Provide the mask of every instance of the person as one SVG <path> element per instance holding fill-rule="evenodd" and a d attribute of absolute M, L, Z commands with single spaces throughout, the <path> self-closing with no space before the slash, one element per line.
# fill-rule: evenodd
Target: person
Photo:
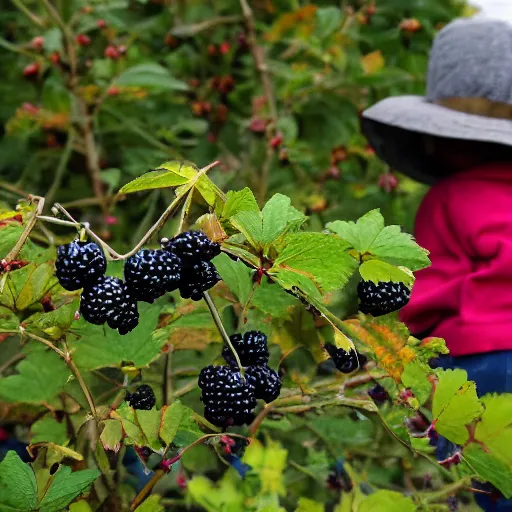
<path fill-rule="evenodd" d="M 418 243 L 430 252 L 431 267 L 417 272 L 409 304 L 401 312 L 401 318 L 416 337 L 437 336 L 445 339 L 451 354 L 439 358 L 440 367 L 466 369 L 469 379 L 476 382 L 478 394 L 512 392 L 512 25 L 502 21 L 483 19 L 459 19 L 444 27 L 435 38 L 429 59 L 426 96 L 402 96 L 386 98 L 362 113 L 362 129 L 378 156 L 394 169 L 432 186 L 420 205 L 415 224 L 415 236 Z M 512 510 L 512 500 L 493 501 L 488 495 L 476 494 L 475 499 L 484 510 Z"/>

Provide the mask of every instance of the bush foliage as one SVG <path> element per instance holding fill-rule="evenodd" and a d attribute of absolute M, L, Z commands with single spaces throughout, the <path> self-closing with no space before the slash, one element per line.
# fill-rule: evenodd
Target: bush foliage
<path fill-rule="evenodd" d="M 443 339 L 414 339 L 394 313 L 376 318 L 358 313 L 355 289 L 358 281 L 391 281 L 413 286 L 413 273 L 429 265 L 428 255 L 408 233 L 422 188 L 379 163 L 359 130 L 359 114 L 366 106 L 390 94 L 423 92 L 428 51 L 437 29 L 467 10 L 462 2 L 402 0 L 327 2 L 257 1 L 14 1 L 2 11 L 2 119 L 4 131 L 0 147 L 0 405 L 2 414 L 0 480 L 0 510 L 88 511 L 101 510 L 312 511 L 365 511 L 452 510 L 455 505 L 472 508 L 471 488 L 487 481 L 484 492 L 512 497 L 512 458 L 509 448 L 511 399 L 506 395 L 479 396 L 463 370 L 432 370 L 430 360 L 447 352 Z M 55 248 L 78 236 L 98 241 L 108 259 L 108 274 L 121 277 L 126 256 L 190 228 L 201 229 L 223 249 L 213 261 L 223 281 L 212 288 L 210 301 L 182 300 L 176 292 L 139 307 L 140 325 L 125 337 L 106 327 L 88 324 L 78 314 L 80 292 L 64 291 L 54 275 Z M 219 429 L 204 419 L 197 378 L 202 367 L 221 361 L 224 329 L 230 334 L 257 329 L 269 335 L 270 363 L 284 379 L 280 398 L 258 409 L 250 426 Z M 329 343 L 349 351 L 354 348 L 369 361 L 348 376 L 337 371 L 324 348 Z M 134 410 L 124 398 L 142 383 L 153 386 L 158 405 L 148 411 Z"/>

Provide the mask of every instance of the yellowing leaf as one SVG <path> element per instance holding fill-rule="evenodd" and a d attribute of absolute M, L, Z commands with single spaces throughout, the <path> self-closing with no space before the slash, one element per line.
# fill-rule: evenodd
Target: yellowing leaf
<path fill-rule="evenodd" d="M 385 61 L 383 56 L 380 50 L 375 51 L 370 53 L 362 57 L 361 58 L 361 65 L 363 69 L 366 74 L 372 74 L 377 72 L 381 70 L 385 65 Z"/>
<path fill-rule="evenodd" d="M 117 454 L 121 446 L 120 442 L 122 438 L 122 426 L 121 422 L 117 420 L 112 419 L 110 420 L 105 420 L 103 423 L 103 429 L 100 436 L 101 443 L 106 450 L 110 450 Z"/>
<path fill-rule="evenodd" d="M 180 401 L 175 401 L 170 406 L 162 408 L 162 418 L 159 435 L 162 440 L 168 445 L 172 443 L 178 431 L 182 419 L 188 408 L 183 406 Z"/>

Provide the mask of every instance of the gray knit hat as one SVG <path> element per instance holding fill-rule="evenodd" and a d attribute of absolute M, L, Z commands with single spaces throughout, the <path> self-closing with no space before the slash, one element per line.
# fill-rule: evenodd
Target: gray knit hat
<path fill-rule="evenodd" d="M 421 134 L 458 139 L 492 142 L 512 147 L 512 25 L 502 21 L 472 18 L 456 20 L 442 29 L 436 37 L 431 51 L 428 69 L 426 96 L 400 96 L 387 98 L 363 112 L 362 129 L 378 156 L 395 169 L 425 183 L 434 183 L 437 178 L 422 150 Z"/>

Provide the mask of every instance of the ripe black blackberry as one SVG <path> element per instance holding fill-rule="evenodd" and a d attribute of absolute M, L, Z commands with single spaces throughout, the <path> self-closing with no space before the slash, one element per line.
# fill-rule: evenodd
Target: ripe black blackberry
<path fill-rule="evenodd" d="M 100 325 L 107 322 L 110 328 L 117 328 L 120 334 L 125 334 L 133 329 L 138 323 L 139 316 L 136 302 L 125 283 L 121 280 L 117 278 L 108 276 L 101 276 L 95 283 L 89 286 L 85 287 L 81 295 L 80 311 L 85 320 L 93 324 Z"/>
<path fill-rule="evenodd" d="M 326 344 L 324 347 L 331 357 L 337 369 L 343 373 L 350 373 L 363 366 L 367 361 L 366 356 L 357 352 L 354 350 L 346 351 L 331 344 Z"/>
<path fill-rule="evenodd" d="M 156 398 L 152 389 L 149 385 L 144 384 L 136 388 L 134 393 L 127 392 L 125 397 L 125 401 L 134 409 L 139 410 L 151 410 L 155 406 L 156 402 Z"/>
<path fill-rule="evenodd" d="M 243 334 L 235 334 L 229 337 L 232 343 L 239 356 L 242 366 L 266 365 L 269 359 L 269 354 L 267 342 L 267 336 L 263 333 L 259 331 L 250 331 Z M 222 352 L 222 355 L 227 363 L 231 365 L 236 365 L 236 361 L 229 347 L 225 346 Z"/>
<path fill-rule="evenodd" d="M 163 248 L 174 253 L 187 262 L 209 261 L 220 253 L 220 245 L 210 240 L 205 233 L 198 231 L 188 231 L 179 234 L 169 241 L 162 241 Z"/>
<path fill-rule="evenodd" d="M 376 403 L 381 404 L 385 402 L 389 397 L 388 393 L 384 387 L 377 383 L 377 384 L 370 389 L 368 390 L 368 394 Z"/>
<path fill-rule="evenodd" d="M 365 281 L 360 281 L 357 289 L 360 303 L 359 308 L 362 313 L 366 314 L 370 314 L 374 316 L 381 316 L 403 308 L 409 302 L 410 296 L 410 291 L 403 283 L 385 282 L 380 282 L 376 284 L 371 281 Z"/>
<path fill-rule="evenodd" d="M 246 378 L 245 383 L 238 369 L 227 366 L 214 366 L 210 365 L 202 369 L 198 381 L 199 386 L 202 391 L 201 399 L 204 405 L 204 414 L 206 419 L 215 425 L 225 427 L 249 423 L 254 419 L 253 411 L 256 405 L 255 391 L 253 386 Z"/>
<path fill-rule="evenodd" d="M 126 282 L 133 292 L 134 295 L 137 300 L 144 301 L 151 303 L 166 292 L 171 292 L 178 288 L 181 275 L 182 263 L 180 258 L 174 254 L 170 252 L 162 250 L 143 249 L 138 252 L 126 260 L 124 268 L 124 273 Z"/>
<path fill-rule="evenodd" d="M 199 261 L 199 262 L 183 268 L 181 274 L 181 278 L 179 284 L 180 293 L 182 298 L 197 301 L 201 300 L 203 296 L 202 292 L 206 291 L 213 287 L 221 279 L 213 263 L 206 261 Z"/>
<path fill-rule="evenodd" d="M 278 398 L 281 390 L 281 380 L 277 372 L 265 365 L 263 366 L 250 366 L 246 368 L 246 377 L 250 384 L 252 384 L 255 390 L 255 398 L 264 400 L 267 403 L 274 401 Z"/>
<path fill-rule="evenodd" d="M 76 240 L 68 244 L 60 246 L 57 250 L 57 257 L 55 265 L 56 271 L 56 275 L 62 287 L 67 290 L 72 291 L 82 288 L 103 276 L 106 270 L 106 259 L 100 247 L 94 242 L 88 242 Z"/>

